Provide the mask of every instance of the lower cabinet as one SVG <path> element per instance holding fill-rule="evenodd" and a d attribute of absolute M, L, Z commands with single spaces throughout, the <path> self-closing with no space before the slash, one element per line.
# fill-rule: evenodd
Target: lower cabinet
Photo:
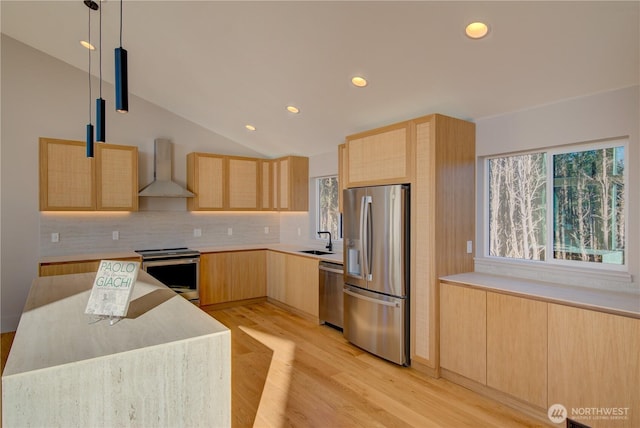
<path fill-rule="evenodd" d="M 489 394 L 495 391 L 514 399 L 540 414 L 545 414 L 550 405 L 561 404 L 567 409 L 568 417 L 595 428 L 611 426 L 613 421 L 616 427 L 640 427 L 640 387 L 638 383 L 640 376 L 640 319 L 615 315 L 499 293 L 443 282 L 440 288 L 440 361 L 443 376 Z M 615 420 L 606 417 L 585 414 L 595 410 L 616 416 Z M 460 380 L 459 375 L 471 381 Z"/>
<path fill-rule="evenodd" d="M 291 308 L 315 319 L 319 318 L 319 288 L 318 259 L 269 251 L 268 257 L 267 288 L 268 297 L 286 305 Z"/>
<path fill-rule="evenodd" d="M 223 252 L 215 253 L 202 253 L 200 259 L 200 305 L 208 305 L 257 298 L 266 296 L 266 250 L 257 250 L 255 251 Z"/>
<path fill-rule="evenodd" d="M 549 303 L 549 370 L 548 399 L 549 405 L 556 403 L 564 405 L 571 418 L 572 412 L 578 415 L 572 418 L 593 427 L 640 427 L 640 319 L 631 318 Z M 590 413 L 592 418 L 585 419 Z"/>
<path fill-rule="evenodd" d="M 487 385 L 543 409 L 547 409 L 547 303 L 508 295 L 487 292 Z"/>
<path fill-rule="evenodd" d="M 91 260 L 67 262 L 39 263 L 39 277 L 48 276 L 72 274 L 93 272 L 97 272 L 101 259 Z M 117 260 L 136 261 L 141 262 L 140 258 L 127 257 L 129 258 L 117 258 Z"/>
<path fill-rule="evenodd" d="M 486 295 L 485 291 L 441 283 L 440 293 L 441 314 L 440 321 L 440 367 L 451 371 L 482 384 L 486 384 L 487 370 L 486 358 L 487 354 Z"/>

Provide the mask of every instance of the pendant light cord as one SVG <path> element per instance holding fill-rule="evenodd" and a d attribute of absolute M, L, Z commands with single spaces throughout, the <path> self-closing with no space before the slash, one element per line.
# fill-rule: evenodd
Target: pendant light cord
<path fill-rule="evenodd" d="M 120 46 L 122 49 L 122 34 L 123 22 L 122 24 L 123 16 L 123 0 L 120 0 L 120 40 Z"/>
<path fill-rule="evenodd" d="M 88 66 L 89 100 L 89 123 L 91 123 L 92 115 L 92 108 L 91 110 L 92 102 L 92 98 L 91 75 L 91 49 L 88 49 Z M 88 8 L 88 42 L 91 47 L 91 8 Z"/>
<path fill-rule="evenodd" d="M 100 20 L 99 37 L 100 48 L 99 55 L 99 64 L 100 86 L 99 90 L 100 94 L 100 99 L 102 99 L 102 0 L 100 0 L 99 16 Z"/>

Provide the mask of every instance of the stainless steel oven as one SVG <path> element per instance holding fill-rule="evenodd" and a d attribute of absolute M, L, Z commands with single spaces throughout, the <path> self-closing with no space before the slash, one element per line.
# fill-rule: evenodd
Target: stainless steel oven
<path fill-rule="evenodd" d="M 188 300 L 195 304 L 199 304 L 199 268 L 200 252 L 186 248 L 171 248 L 167 249 L 135 250 L 142 256 L 142 269 L 155 278 Z"/>

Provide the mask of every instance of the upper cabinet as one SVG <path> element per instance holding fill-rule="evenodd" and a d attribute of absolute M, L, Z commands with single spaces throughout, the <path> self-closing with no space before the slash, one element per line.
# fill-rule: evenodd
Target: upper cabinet
<path fill-rule="evenodd" d="M 187 155 L 187 188 L 197 196 L 187 199 L 187 208 L 192 211 L 203 210 L 221 210 L 225 209 L 225 194 L 227 175 L 226 177 L 225 156 L 201 153 L 191 153 Z"/>
<path fill-rule="evenodd" d="M 138 154 L 137 147 L 123 146 L 110 144 L 96 143 L 95 159 L 86 157 L 85 142 L 53 139 L 49 138 L 40 138 L 39 178 L 40 184 L 40 211 L 59 210 L 117 210 L 136 211 L 138 207 L 137 187 L 138 183 Z"/>
<path fill-rule="evenodd" d="M 103 210 L 138 211 L 138 147 L 108 144 L 97 144 L 95 148 L 96 170 L 95 178 L 96 194 L 96 209 Z"/>
<path fill-rule="evenodd" d="M 277 182 L 275 186 L 277 191 L 277 206 L 275 208 L 280 211 L 308 211 L 309 200 L 308 199 L 308 174 L 309 167 L 308 158 L 296 156 L 289 156 L 276 160 L 277 176 Z"/>
<path fill-rule="evenodd" d="M 402 183 L 407 183 L 411 181 L 412 173 L 412 162 L 411 125 L 409 121 L 374 130 L 357 134 L 347 137 L 346 148 L 346 162 L 345 187 L 353 187 Z"/>
<path fill-rule="evenodd" d="M 187 186 L 196 196 L 188 199 L 187 208 L 192 211 L 204 210 L 239 211 L 278 210 L 287 211 L 308 211 L 308 158 L 291 156 L 273 160 L 202 153 L 190 153 L 187 157 Z"/>

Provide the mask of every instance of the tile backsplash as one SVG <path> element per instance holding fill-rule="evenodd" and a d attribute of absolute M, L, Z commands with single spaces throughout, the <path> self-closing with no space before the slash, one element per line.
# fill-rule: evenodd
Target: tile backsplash
<path fill-rule="evenodd" d="M 271 244 L 280 242 L 280 213 L 246 212 L 214 212 L 144 211 L 142 212 L 44 212 L 40 214 L 40 256 L 50 256 L 156 248 L 189 247 L 193 248 L 247 244 Z M 52 242 L 52 234 L 57 234 L 58 242 Z M 114 232 L 117 232 L 118 239 L 114 240 Z M 201 236 L 196 236 L 199 229 Z"/>

